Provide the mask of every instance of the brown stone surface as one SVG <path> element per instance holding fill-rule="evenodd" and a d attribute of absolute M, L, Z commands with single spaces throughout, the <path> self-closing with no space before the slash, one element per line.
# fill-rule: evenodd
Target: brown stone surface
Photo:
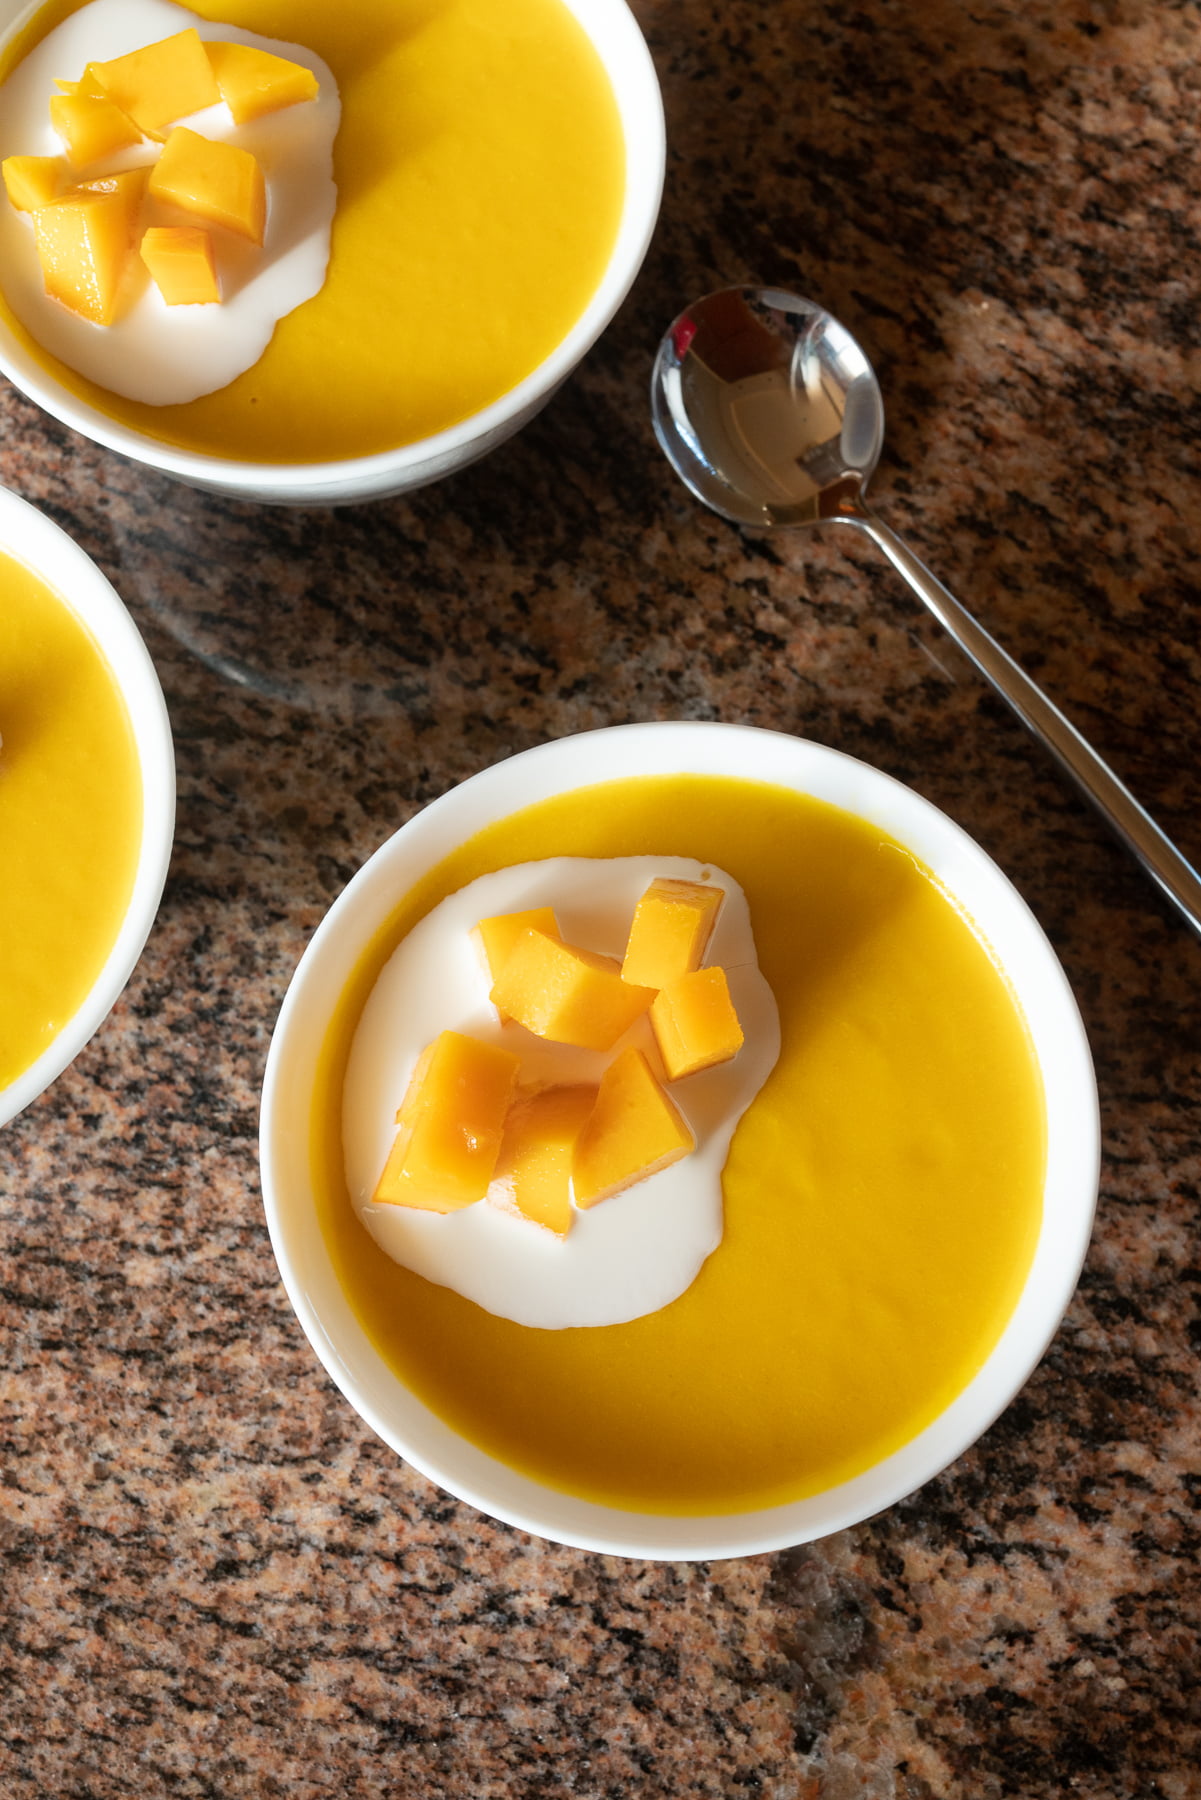
<path fill-rule="evenodd" d="M 788 0 L 634 0 L 664 81 L 672 153 L 663 219 L 641 280 L 609 333 L 540 419 L 487 463 L 415 497 L 339 512 L 275 512 L 201 497 L 75 438 L 11 389 L 0 390 L 0 479 L 65 524 L 111 576 L 146 634 L 170 702 L 180 770 L 179 835 L 160 920 L 126 996 L 74 1068 L 0 1138 L 0 1791 L 9 1800 L 277 1796 L 769 1797 L 773 1800 L 1185 1799 L 1201 1793 L 1199 1030 L 1201 949 L 863 541 L 848 534 L 749 538 L 699 509 L 658 457 L 645 388 L 657 334 L 693 293 L 748 277 L 798 287 L 839 311 L 876 358 L 890 409 L 878 508 L 1060 701 L 1192 858 L 1201 859 L 1198 138 L 1201 17 L 1191 0 L 865 0 L 845 11 Z M 809 735 L 878 764 L 941 804 L 1001 862 L 1050 934 L 1079 997 L 1098 1065 L 1105 1151 L 1096 1239 L 1069 1316 L 1029 1386 L 973 1451 L 904 1506 L 810 1548 L 719 1565 L 645 1566 L 543 1545 L 451 1501 L 387 1452 L 331 1387 L 299 1330 L 278 1281 L 257 1196 L 256 1104 L 272 1022 L 304 941 L 351 872 L 414 809 L 481 767 L 552 735 L 648 718 L 720 718 Z"/>

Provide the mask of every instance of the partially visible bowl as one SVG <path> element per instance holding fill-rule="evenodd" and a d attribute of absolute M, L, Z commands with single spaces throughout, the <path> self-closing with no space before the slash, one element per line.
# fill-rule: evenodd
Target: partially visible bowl
<path fill-rule="evenodd" d="M 936 808 L 891 778 L 829 748 L 776 734 L 717 724 L 675 723 L 620 727 L 550 743 L 486 770 L 426 809 L 375 852 L 335 903 L 304 954 L 282 1008 L 269 1055 L 262 1105 L 261 1154 L 264 1199 L 273 1246 L 289 1297 L 317 1355 L 353 1406 L 386 1442 L 444 1488 L 500 1519 L 557 1541 L 602 1552 L 673 1559 L 728 1557 L 766 1551 L 818 1538 L 874 1514 L 924 1484 L 972 1444 L 1019 1390 L 1044 1352 L 1073 1292 L 1090 1233 L 1100 1165 L 1097 1093 L 1084 1029 L 1065 977 L 1037 923 L 1005 876 L 964 832 Z M 862 1474 L 802 1500 L 754 1511 L 696 1517 L 630 1511 L 565 1494 L 523 1475 L 467 1441 L 403 1385 L 371 1342 L 332 1265 L 319 1218 L 309 1136 L 330 1020 L 361 959 L 406 893 L 452 851 L 490 824 L 539 801 L 622 777 L 681 774 L 738 777 L 807 794 L 876 825 L 927 865 L 990 948 L 1026 1019 L 1045 1090 L 1047 1146 L 1042 1222 L 1030 1269 L 1007 1325 L 978 1373 L 926 1429 Z"/>
<path fill-rule="evenodd" d="M 98 647 L 120 690 L 131 724 L 142 781 L 142 828 L 131 894 L 114 941 L 85 998 L 40 1055 L 0 1092 L 0 1126 L 8 1122 L 40 1095 L 68 1067 L 104 1021 L 129 980 L 156 917 L 171 854 L 175 811 L 174 757 L 170 724 L 155 668 L 138 631 L 116 592 L 84 551 L 46 516 L 12 493 L 0 489 L 0 550 L 33 571 L 74 612 Z"/>
<path fill-rule="evenodd" d="M 539 412 L 612 320 L 641 267 L 657 220 L 665 169 L 665 128 L 658 81 L 648 49 L 625 0 L 564 0 L 595 46 L 613 87 L 625 139 L 626 183 L 618 232 L 606 268 L 587 306 L 549 356 L 504 396 L 447 430 L 383 453 L 338 461 L 280 464 L 243 461 L 179 449 L 126 426 L 76 395 L 54 377 L 0 315 L 0 369 L 35 403 L 83 436 L 196 487 L 240 499 L 296 505 L 325 505 L 361 502 L 422 487 L 473 463 L 503 443 Z M 0 0 L 0 48 L 39 7 L 16 0 Z"/>

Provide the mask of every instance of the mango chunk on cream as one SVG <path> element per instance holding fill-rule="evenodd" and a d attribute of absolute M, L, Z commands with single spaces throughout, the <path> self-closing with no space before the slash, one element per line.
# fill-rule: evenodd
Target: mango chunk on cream
<path fill-rule="evenodd" d="M 71 192 L 77 194 L 111 194 L 119 197 L 125 209 L 130 244 L 134 241 L 141 208 L 145 199 L 149 170 L 148 166 L 141 166 L 114 173 L 95 176 L 77 185 Z"/>
<path fill-rule="evenodd" d="M 552 1086 L 514 1103 L 508 1115 L 491 1198 L 499 1193 L 502 1204 L 563 1238 L 572 1226 L 572 1164 L 577 1140 L 596 1103 L 597 1088 L 583 1084 Z"/>
<path fill-rule="evenodd" d="M 397 1204 L 440 1213 L 456 1211 L 483 1199 L 493 1176 L 519 1068 L 519 1058 L 504 1049 L 446 1030 L 423 1052 L 398 1115 L 399 1129 L 372 1198 L 375 1203 Z"/>
<path fill-rule="evenodd" d="M 577 1140 L 573 1164 L 573 1188 L 576 1207 L 585 1210 L 670 1166 L 691 1152 L 696 1143 L 690 1128 L 655 1076 L 644 1054 L 632 1047 L 615 1058 L 602 1075 L 595 1105 Z"/>
<path fill-rule="evenodd" d="M 517 1021 L 538 1037 L 591 1050 L 606 1051 L 647 1010 L 653 998 L 653 990 L 624 983 L 617 960 L 567 944 L 539 929 L 521 932 L 491 990 L 491 1000 L 503 1016 Z"/>
<path fill-rule="evenodd" d="M 670 1082 L 729 1061 L 742 1046 L 745 1037 L 730 995 L 725 970 L 717 966 L 694 969 L 660 990 L 651 1005 L 650 1020 L 656 1043 Z"/>
<path fill-rule="evenodd" d="M 1 166 L 5 187 L 10 203 L 19 211 L 30 212 L 56 198 L 63 183 L 66 165 L 62 157 L 13 155 L 4 159 Z"/>
<path fill-rule="evenodd" d="M 722 966 L 692 967 L 656 990 L 626 982 L 616 959 L 564 941 L 553 906 L 478 915 L 469 929 L 504 1028 L 514 1024 L 562 1051 L 556 1056 L 533 1052 L 507 1033 L 513 1052 L 446 1030 L 422 1049 L 395 1118 L 399 1128 L 371 1199 L 446 1213 L 485 1198 L 496 1208 L 567 1238 L 577 1210 L 587 1210 L 670 1167 L 697 1148 L 691 1125 L 663 1084 L 733 1060 L 745 1039 Z M 657 879 L 642 892 L 642 947 L 658 971 L 702 956 L 726 892 L 719 883 Z M 646 1014 L 643 1037 L 618 1050 L 622 1037 Z M 465 1144 L 473 1153 L 469 1169 L 463 1162 Z M 579 1051 L 592 1052 L 594 1061 L 582 1064 Z M 745 959 L 750 927 L 739 943 Z"/>
<path fill-rule="evenodd" d="M 218 303 L 221 298 L 214 257 L 211 234 L 201 227 L 150 227 L 143 235 L 140 247 L 141 257 L 167 305 Z"/>
<path fill-rule="evenodd" d="M 59 94 L 49 100 L 50 123 L 63 144 L 69 161 L 76 168 L 86 167 L 142 142 L 142 133 L 129 117 L 109 99 L 85 94 Z"/>
<path fill-rule="evenodd" d="M 724 898 L 721 888 L 683 880 L 655 879 L 639 901 L 634 914 L 622 968 L 622 979 L 636 985 L 660 989 L 700 966 Z"/>
<path fill-rule="evenodd" d="M 274 111 L 317 98 L 318 83 L 311 71 L 303 66 L 254 47 L 233 42 L 209 41 L 204 46 L 222 98 L 229 108 L 236 123 L 240 125 Z"/>
<path fill-rule="evenodd" d="M 202 40 L 194 27 L 109 61 L 89 64 L 84 78 L 97 83 L 111 101 L 125 113 L 145 136 L 161 141 L 173 122 L 221 101 L 221 94 Z"/>
<path fill-rule="evenodd" d="M 77 80 L 55 79 L 55 85 L 61 93 L 69 95 L 90 95 L 102 98 L 107 98 L 105 90 L 89 69 L 85 71 L 83 76 Z"/>
<path fill-rule="evenodd" d="M 107 325 L 114 319 L 130 242 L 129 207 L 125 193 L 82 189 L 37 208 L 32 214 L 36 244 L 47 293 L 95 324 Z"/>
<path fill-rule="evenodd" d="M 518 939 L 528 930 L 537 930 L 557 940 L 560 934 L 553 907 L 545 906 L 480 920 L 475 927 L 473 936 L 483 956 L 491 982 L 496 983 Z"/>
<path fill-rule="evenodd" d="M 251 153 L 235 145 L 207 139 L 185 127 L 177 126 L 168 137 L 148 182 L 150 194 L 261 245 L 263 241 L 266 213 L 266 193 L 262 168 Z"/>
<path fill-rule="evenodd" d="M 31 214 L 64 199 L 73 204 L 35 227 L 35 243 L 46 293 L 92 323 L 107 325 L 129 309 L 117 301 L 136 241 L 137 215 L 145 195 L 195 216 L 196 223 L 154 225 L 137 248 L 167 306 L 220 303 L 221 292 L 211 225 L 263 245 L 267 205 L 266 181 L 256 157 L 239 146 L 206 137 L 171 122 L 224 100 L 237 124 L 318 96 L 318 82 L 308 68 L 251 46 L 229 43 L 204 44 L 194 27 L 111 61 L 89 62 L 78 80 L 57 79 L 49 104 L 50 122 L 65 147 L 66 157 L 13 156 L 3 162 L 4 185 L 14 209 Z M 64 193 L 66 169 L 90 169 L 142 142 L 145 136 L 165 143 L 154 167 L 99 176 Z M 116 207 L 96 209 L 92 195 L 120 196 L 129 212 L 128 243 L 121 247 Z"/>

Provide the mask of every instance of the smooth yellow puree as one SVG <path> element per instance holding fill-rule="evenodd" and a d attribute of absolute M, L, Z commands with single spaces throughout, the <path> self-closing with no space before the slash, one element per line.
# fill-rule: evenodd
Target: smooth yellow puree
<path fill-rule="evenodd" d="M 98 646 L 67 604 L 27 567 L 0 551 L 0 931 L 0 1090 L 34 1063 L 83 1002 L 114 945 L 132 890 L 141 838 L 142 796 L 135 742 L 123 699 Z"/>
<path fill-rule="evenodd" d="M 581 315 L 599 282 L 617 234 L 624 183 L 624 145 L 616 101 L 597 52 L 561 0 L 203 0 L 189 9 L 209 19 L 312 48 L 331 66 L 344 108 L 334 156 L 338 199 L 328 277 L 321 293 L 281 321 L 260 363 L 220 392 L 183 405 L 159 408 L 129 401 L 87 382 L 30 344 L 60 381 L 114 418 L 172 445 L 251 460 L 298 463 L 377 453 L 446 429 L 500 397 L 541 364 Z M 0 76 L 79 4 L 54 0 L 0 62 Z"/>
<path fill-rule="evenodd" d="M 856 1475 L 911 1439 L 960 1392 L 994 1347 L 1028 1272 L 1040 1223 L 1045 1144 L 1042 1087 L 1022 1015 L 989 954 L 927 870 L 880 832 L 840 810 L 768 785 L 683 776 L 616 782 L 525 810 L 471 839 L 417 886 L 362 960 L 328 1035 L 314 1108 L 313 1154 L 322 1224 L 338 1273 L 371 1338 L 401 1378 L 460 1432 L 510 1465 L 554 1487 L 620 1506 L 670 1513 L 731 1512 L 798 1499 Z M 545 1332 L 510 1324 L 394 1265 L 356 1220 L 342 1175 L 341 1092 L 348 1048 L 364 1001 L 396 941 L 435 904 L 483 872 L 550 855 L 609 856 L 642 853 L 710 858 L 746 889 L 760 962 L 780 1006 L 784 1047 L 774 1073 L 738 1129 L 724 1176 L 725 1238 L 687 1294 L 657 1314 L 622 1326 Z"/>

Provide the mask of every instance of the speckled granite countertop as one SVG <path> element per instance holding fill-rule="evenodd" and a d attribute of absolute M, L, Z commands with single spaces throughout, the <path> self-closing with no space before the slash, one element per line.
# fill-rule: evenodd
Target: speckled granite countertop
<path fill-rule="evenodd" d="M 797 0 L 634 0 L 664 79 L 672 151 L 663 222 L 635 294 L 586 365 L 519 440 L 474 470 L 413 498 L 335 513 L 273 512 L 205 499 L 81 442 L 4 388 L 0 479 L 70 528 L 112 577 L 148 638 L 172 709 L 180 776 L 179 838 L 159 924 L 124 1000 L 74 1068 L 0 1138 L 0 1792 L 9 1800 L 146 1796 L 770 1796 L 772 1800 L 919 1800 L 1079 1794 L 1112 1800 L 1201 1795 L 1199 1288 L 1201 1281 L 1201 949 L 858 537 L 747 538 L 698 509 L 660 461 L 646 418 L 645 383 L 657 333 L 693 292 L 752 276 L 819 296 L 858 330 L 878 362 L 891 416 L 877 505 L 1077 720 L 1194 860 L 1201 858 L 1201 515 L 1198 456 L 1201 15 L 1190 0 L 867 0 L 842 14 Z M 637 1565 L 547 1546 L 485 1520 L 398 1463 L 331 1388 L 295 1323 L 276 1275 L 256 1186 L 257 1099 L 271 1025 L 298 954 L 332 896 L 395 825 L 464 775 L 546 737 L 613 721 L 682 717 L 751 722 L 811 736 L 879 764 L 946 808 L 1000 861 L 1050 934 L 1080 998 L 1100 1076 L 1105 1152 L 1097 1233 L 1076 1300 L 1036 1377 L 976 1449 L 904 1506 L 808 1549 L 711 1566 Z"/>

